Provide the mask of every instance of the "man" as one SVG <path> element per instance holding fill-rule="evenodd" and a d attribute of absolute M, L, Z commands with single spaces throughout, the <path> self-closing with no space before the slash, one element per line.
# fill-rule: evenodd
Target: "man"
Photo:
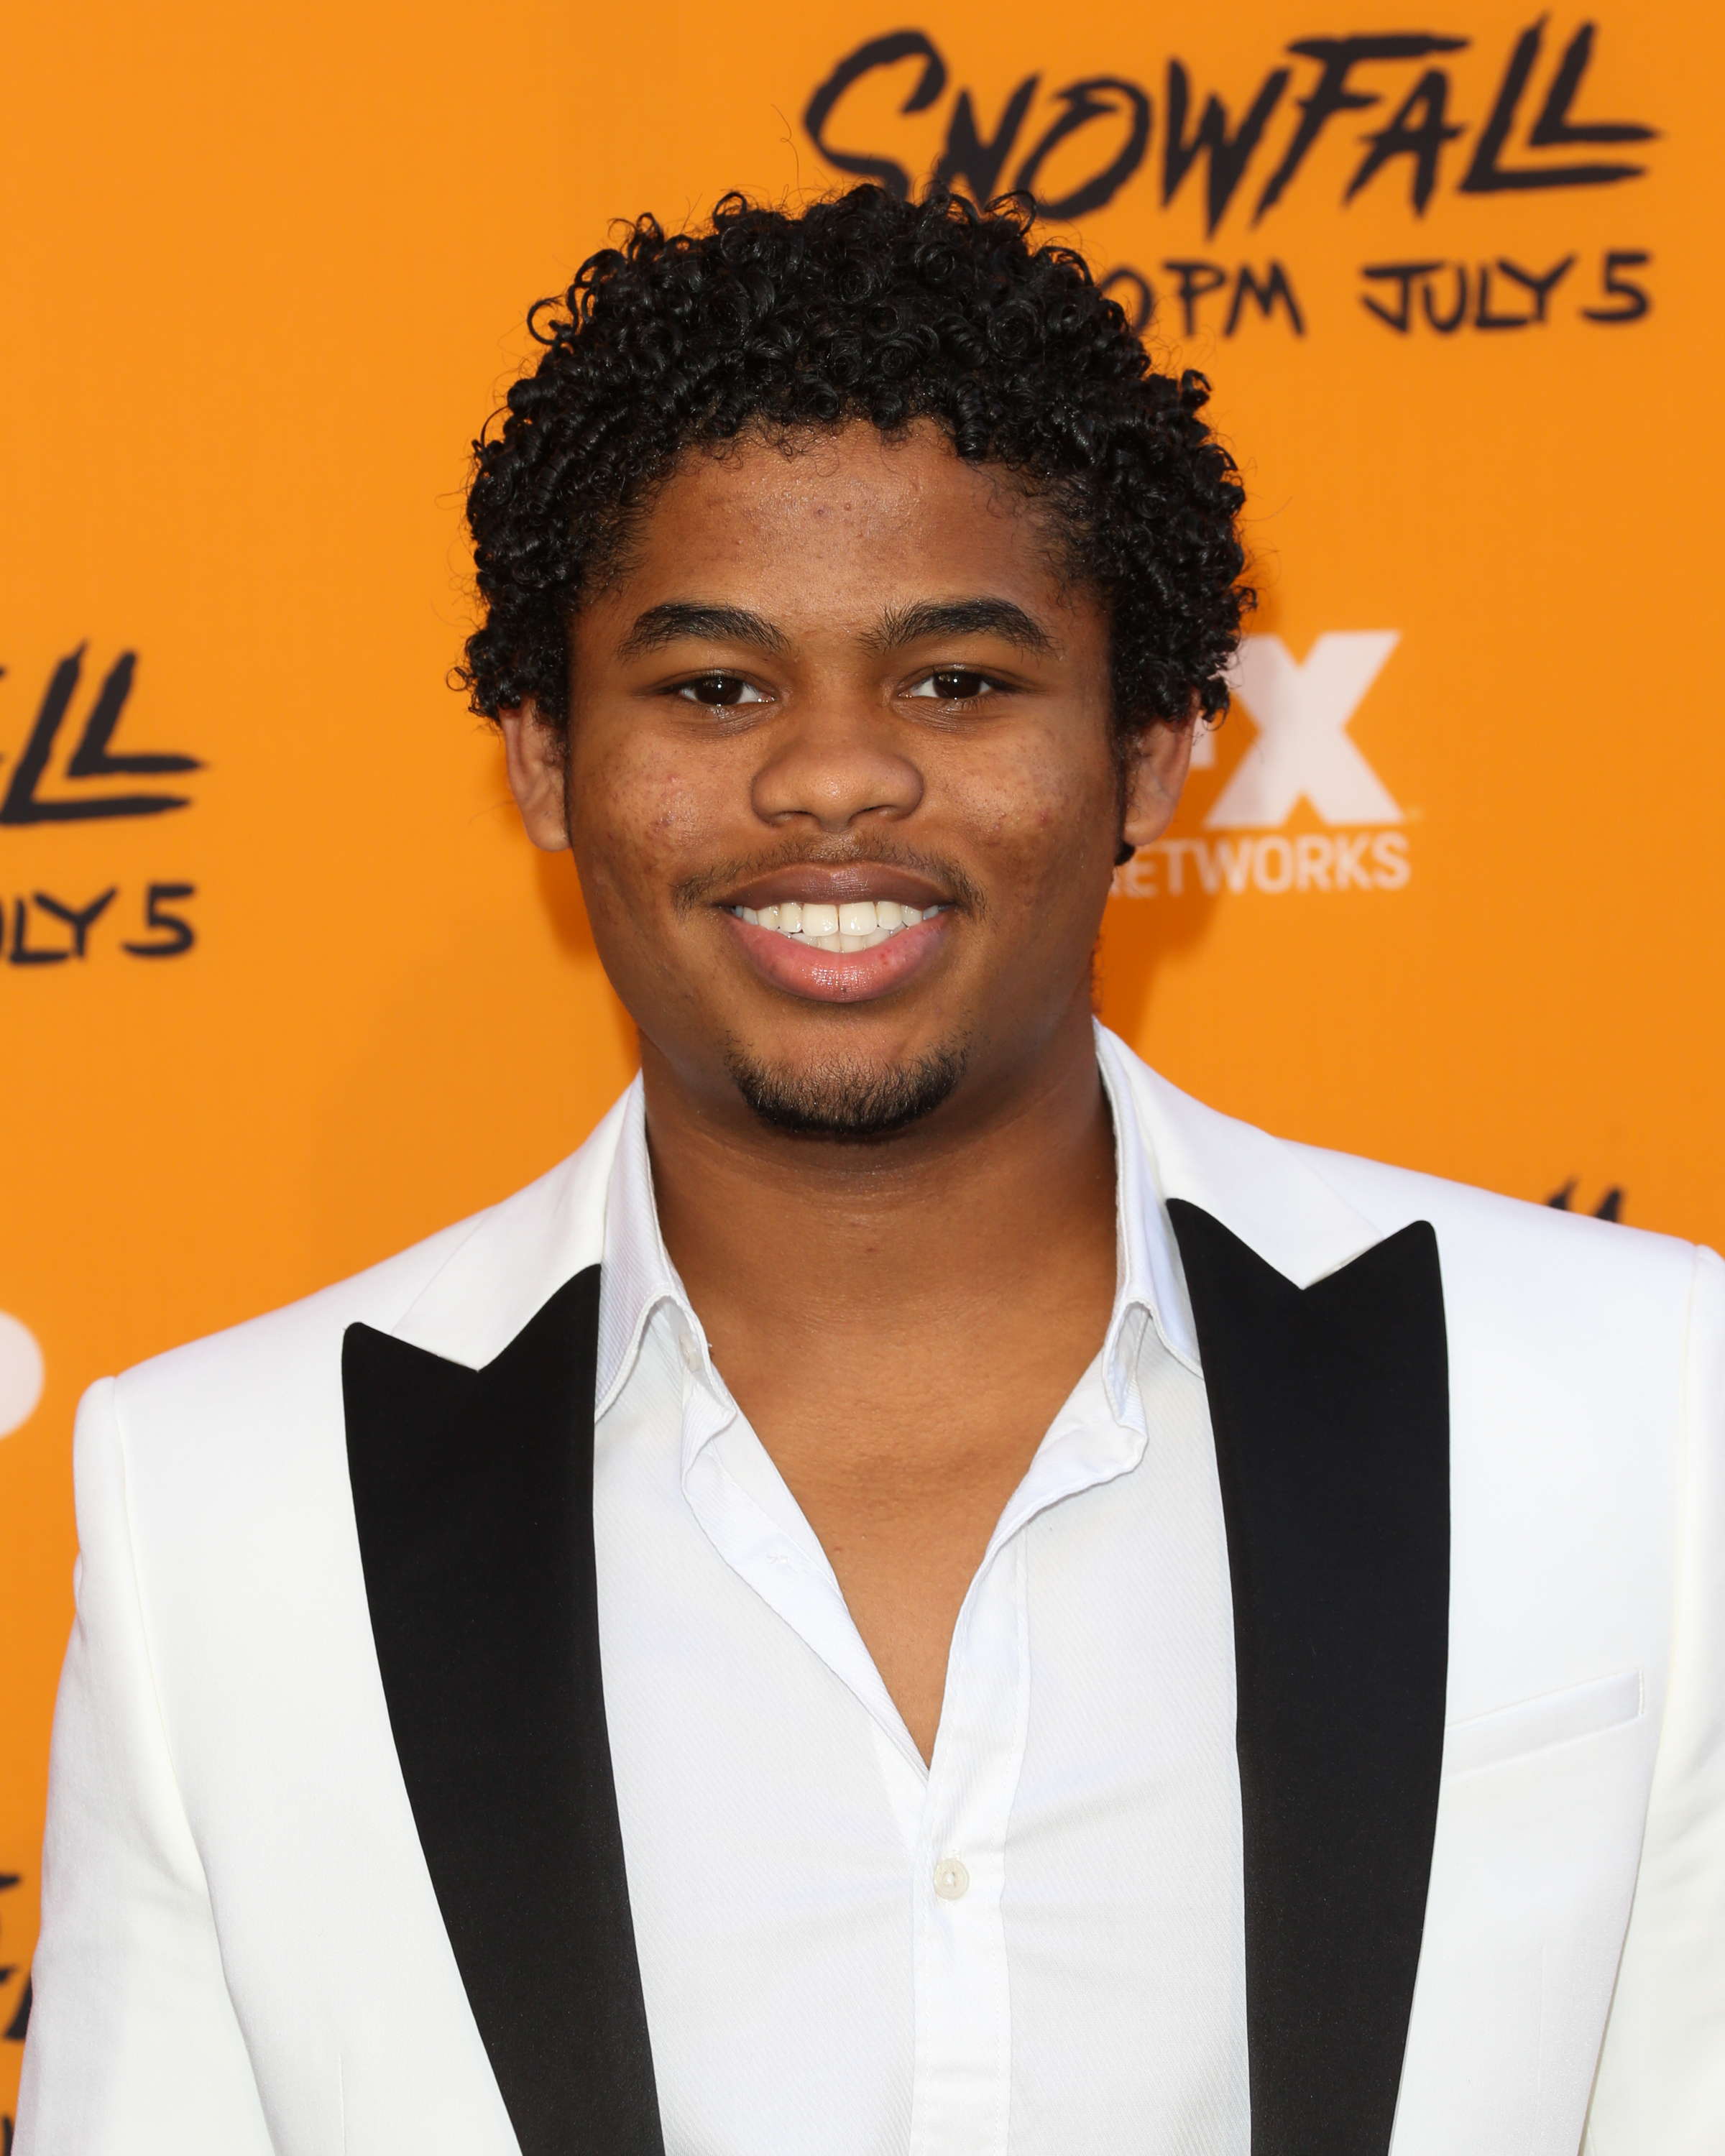
<path fill-rule="evenodd" d="M 1202 382 L 1162 378 L 1073 257 L 1029 246 L 1021 218 L 861 190 L 796 216 L 724 203 L 708 231 L 668 239 L 649 222 L 585 268 L 478 463 L 470 506 L 485 620 L 468 648 L 474 701 L 499 720 L 529 835 L 573 854 L 598 950 L 641 1032 L 642 1077 L 573 1158 L 504 1204 L 320 1296 L 95 1389 L 77 1439 L 82 1578 L 55 1735 L 44 1909 L 19 2138 L 23 2156 L 458 2151 L 465 2156 L 1383 2156 L 1491 2150 L 1700 2156 L 1725 2138 L 1724 1272 L 1710 1254 L 1272 1139 L 1185 1099 L 1092 1024 L 1090 961 L 1112 867 L 1173 815 L 1196 723 L 1219 712 L 1242 600 L 1234 471 L 1201 421 Z"/>

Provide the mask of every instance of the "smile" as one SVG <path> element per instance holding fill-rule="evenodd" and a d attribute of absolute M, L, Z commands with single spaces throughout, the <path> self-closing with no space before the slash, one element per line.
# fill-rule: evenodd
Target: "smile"
<path fill-rule="evenodd" d="M 720 911 L 751 967 L 764 981 L 780 992 L 816 1002 L 851 1004 L 871 1001 L 904 988 L 934 963 L 947 941 L 956 912 L 951 902 L 921 906 L 879 897 L 873 900 L 783 901 L 761 907 L 732 904 Z"/>
<path fill-rule="evenodd" d="M 727 909 L 743 921 L 794 940 L 805 949 L 817 948 L 832 953 L 851 953 L 873 949 L 944 910 L 937 906 L 922 908 L 886 899 L 834 903 L 793 901 L 758 909 L 739 906 Z"/>

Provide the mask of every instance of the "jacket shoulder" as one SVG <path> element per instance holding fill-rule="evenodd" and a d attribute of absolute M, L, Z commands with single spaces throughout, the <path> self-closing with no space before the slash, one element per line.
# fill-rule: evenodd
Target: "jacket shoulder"
<path fill-rule="evenodd" d="M 216 1415 L 227 1426 L 280 1422 L 293 1408 L 339 1403 L 341 1337 L 355 1322 L 413 1337 L 416 1313 L 439 1299 L 458 1309 L 483 1298 L 488 1286 L 511 1269 L 531 1276 L 515 1284 L 531 1299 L 539 1270 L 597 1260 L 602 1240 L 603 1204 L 623 1101 L 580 1148 L 533 1182 L 501 1201 L 337 1283 L 284 1306 L 159 1355 L 126 1370 L 116 1382 L 116 1409 L 123 1424 L 135 1431 L 164 1419 L 179 1424 Z M 449 1345 L 435 1337 L 426 1346 L 466 1360 L 458 1325 L 453 1325 Z M 548 1278 L 542 1291 L 548 1294 L 561 1281 Z"/>
<path fill-rule="evenodd" d="M 123 1371 L 116 1382 L 129 1404 L 177 1392 L 195 1392 L 229 1368 L 243 1370 L 253 1387 L 268 1387 L 275 1370 L 288 1375 L 298 1358 L 322 1342 L 338 1340 L 349 1325 L 361 1322 L 388 1331 L 488 1216 L 501 1208 L 492 1206 L 348 1276 L 284 1306 L 159 1353 Z"/>
<path fill-rule="evenodd" d="M 1702 1253 L 1697 1245 L 1678 1237 L 1576 1214 L 1424 1173 L 1321 1147 L 1286 1142 L 1334 1190 L 1389 1233 L 1417 1220 L 1429 1221 L 1437 1234 L 1448 1291 L 1478 1281 L 1515 1299 L 1536 1292 L 1543 1299 L 1608 1299 L 1620 1320 L 1627 1301 L 1686 1302 Z"/>
<path fill-rule="evenodd" d="M 1164 1199 L 1186 1199 L 1216 1215 L 1264 1260 L 1303 1287 L 1350 1263 L 1375 1242 L 1418 1220 L 1428 1220 L 1438 1235 L 1446 1299 L 1481 1286 L 1526 1309 L 1568 1296 L 1575 1310 L 1591 1301 L 1615 1302 L 1619 1316 L 1640 1296 L 1686 1301 L 1699 1260 L 1696 1246 L 1675 1238 L 1581 1216 L 1405 1168 L 1277 1137 L 1185 1094 L 1101 1028 L 1098 1047 L 1133 1099 Z"/>

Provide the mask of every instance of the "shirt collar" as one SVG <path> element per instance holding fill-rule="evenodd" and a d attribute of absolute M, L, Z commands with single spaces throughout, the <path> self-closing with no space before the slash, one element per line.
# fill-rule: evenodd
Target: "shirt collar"
<path fill-rule="evenodd" d="M 669 1303 L 680 1320 L 685 1363 L 716 1386 L 703 1331 L 665 1250 L 657 1218 L 645 1131 L 642 1081 L 638 1074 L 624 1096 L 622 1123 L 607 1194 L 597 1354 L 596 1418 L 603 1416 L 634 1367 L 648 1325 L 657 1310 Z"/>
<path fill-rule="evenodd" d="M 1117 1294 L 1102 1352 L 1102 1373 L 1111 1411 L 1122 1422 L 1135 1425 L 1141 1416 L 1135 1372 L 1145 1330 L 1153 1327 L 1169 1354 L 1196 1373 L 1200 1367 L 1181 1261 L 1147 1138 L 1142 1132 L 1113 1036 L 1097 1026 L 1098 1064 L 1115 1130 L 1117 1170 Z M 641 1081 L 638 1075 L 624 1097 L 622 1123 L 607 1195 L 598 1346 L 596 1414 L 603 1415 L 628 1379 L 653 1313 L 668 1303 L 680 1321 L 684 1356 L 691 1373 L 721 1396 L 725 1389 L 711 1362 L 705 1334 L 662 1241 L 654 1197 Z"/>
<path fill-rule="evenodd" d="M 1119 1422 L 1141 1430 L 1143 1419 L 1136 1375 L 1146 1329 L 1153 1329 L 1167 1352 L 1196 1374 L 1199 1366 L 1181 1262 L 1150 1152 L 1111 1034 L 1099 1025 L 1095 1029 L 1098 1063 L 1114 1128 L 1117 1173 L 1117 1294 L 1102 1352 L 1101 1373 L 1111 1411 Z"/>
<path fill-rule="evenodd" d="M 1135 1309 L 1153 1326 L 1168 1353 L 1195 1374 L 1201 1374 L 1197 1339 L 1181 1258 L 1165 1202 L 1153 1145 L 1137 1113 L 1122 1043 L 1099 1023 L 1095 1029 L 1098 1064 L 1116 1134 L 1117 1287 L 1115 1308 L 1105 1347 L 1105 1372 L 1116 1413 L 1130 1376 L 1130 1362 L 1122 1366 L 1119 1348 L 1125 1317 Z"/>

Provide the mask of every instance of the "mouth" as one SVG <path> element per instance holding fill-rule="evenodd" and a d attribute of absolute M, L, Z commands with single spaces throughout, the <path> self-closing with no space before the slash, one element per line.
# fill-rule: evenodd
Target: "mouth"
<path fill-rule="evenodd" d="M 830 953 L 850 953 L 878 947 L 946 909 L 936 905 L 925 909 L 888 898 L 839 902 L 788 901 L 758 909 L 738 905 L 727 910 L 747 924 L 799 942 L 804 949 L 819 948 Z"/>
<path fill-rule="evenodd" d="M 860 864 L 841 868 L 781 870 L 727 896 L 721 907 L 752 968 L 772 986 L 799 997 L 820 1001 L 851 1003 L 874 999 L 901 987 L 932 962 L 944 943 L 954 909 L 952 899 L 924 877 L 906 870 Z"/>

